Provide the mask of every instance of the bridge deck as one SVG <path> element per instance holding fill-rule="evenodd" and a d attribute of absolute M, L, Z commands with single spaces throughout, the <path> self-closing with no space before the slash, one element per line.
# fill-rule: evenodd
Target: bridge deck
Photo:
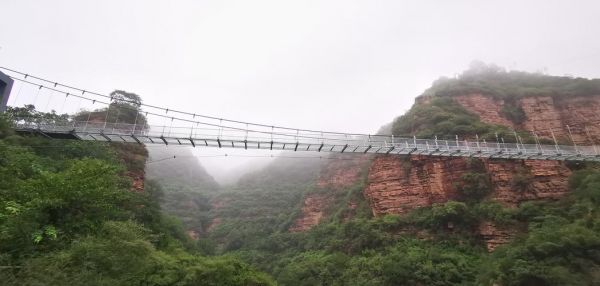
<path fill-rule="evenodd" d="M 185 145 L 196 147 L 229 148 L 322 152 L 383 154 L 396 155 L 412 155 L 491 158 L 545 160 L 592 161 L 600 162 L 600 155 L 596 146 L 576 146 L 529 144 L 477 142 L 447 140 L 360 136 L 351 136 L 345 135 L 321 137 L 301 136 L 294 134 L 271 133 L 236 130 L 199 129 L 189 128 L 184 130 L 173 128 L 149 128 L 145 130 L 139 130 L 129 125 L 112 126 L 102 123 L 95 123 L 60 125 L 44 125 L 21 122 L 16 124 L 16 131 L 23 133 L 36 133 L 53 139 L 71 139 L 91 141 L 117 142 L 148 144 Z"/>

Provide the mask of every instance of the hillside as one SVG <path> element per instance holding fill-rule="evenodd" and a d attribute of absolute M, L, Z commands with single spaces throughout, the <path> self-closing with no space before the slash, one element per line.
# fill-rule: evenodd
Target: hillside
<path fill-rule="evenodd" d="M 178 220 L 163 213 L 159 204 L 161 189 L 158 185 L 144 184 L 144 167 L 148 153 L 144 145 L 117 143 L 108 143 L 68 140 L 51 140 L 31 134 L 16 135 L 11 127 L 12 116 L 26 112 L 31 116 L 47 117 L 51 115 L 38 112 L 32 107 L 23 109 L 10 109 L 0 117 L 0 284 L 5 285 L 274 285 L 271 278 L 233 257 L 207 256 L 202 255 L 204 248 L 196 242 L 189 239 Z"/>
<path fill-rule="evenodd" d="M 234 254 L 272 274 L 280 285 L 594 285 L 600 276 L 600 265 L 597 254 L 600 250 L 598 199 L 600 172 L 598 165 L 564 163 L 551 161 L 379 156 L 374 158 L 348 156 L 346 160 L 328 160 L 319 166 L 313 163 L 309 166 L 314 173 L 277 163 L 261 172 L 249 175 L 233 190 L 224 192 L 213 203 L 216 207 L 210 234 L 219 247 L 217 252 Z M 506 142 L 534 142 L 536 134 L 541 141 L 553 143 L 553 135 L 560 144 L 588 144 L 600 141 L 600 128 L 585 122 L 600 122 L 600 102 L 599 81 L 519 72 L 507 72 L 494 66 L 478 65 L 454 79 L 440 79 L 419 97 L 412 109 L 383 128 L 401 136 L 476 139 L 492 144 L 499 140 Z"/>
<path fill-rule="evenodd" d="M 149 160 L 145 167 L 146 181 L 151 184 L 157 184 L 163 191 L 161 199 L 161 207 L 167 214 L 175 216 L 181 219 L 188 234 L 193 238 L 197 238 L 204 233 L 210 222 L 209 213 L 211 206 L 209 201 L 211 196 L 217 193 L 219 189 L 218 185 L 215 181 L 206 171 L 190 149 L 173 147 L 169 148 L 162 146 L 155 146 L 149 149 Z"/>

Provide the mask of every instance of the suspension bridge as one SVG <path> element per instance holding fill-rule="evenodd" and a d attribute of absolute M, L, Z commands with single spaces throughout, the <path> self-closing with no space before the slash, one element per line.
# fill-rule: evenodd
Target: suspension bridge
<path fill-rule="evenodd" d="M 238 121 L 182 111 L 120 99 L 121 104 L 114 104 L 115 97 L 60 83 L 7 68 L 0 67 L 14 82 L 10 98 L 2 98 L 9 106 L 14 108 L 32 105 L 36 107 L 34 114 L 25 116 L 12 115 L 16 132 L 37 134 L 53 139 L 63 139 L 140 144 L 186 145 L 194 147 L 215 148 L 237 148 L 263 150 L 279 150 L 301 152 L 320 152 L 461 157 L 575 161 L 600 161 L 600 147 L 595 145 L 578 145 L 573 141 L 573 145 L 559 145 L 552 132 L 553 144 L 542 144 L 534 131 L 535 144 L 524 144 L 521 136 L 514 132 L 514 142 L 509 143 L 497 135 L 493 142 L 471 138 L 437 139 L 425 139 L 413 137 L 396 137 L 392 135 L 375 135 L 311 130 Z M 127 112 L 135 114 L 135 119 L 127 122 L 118 116 Z M 84 116 L 59 116 L 64 113 L 78 113 Z M 116 114 L 116 118 L 109 118 L 109 114 Z"/>

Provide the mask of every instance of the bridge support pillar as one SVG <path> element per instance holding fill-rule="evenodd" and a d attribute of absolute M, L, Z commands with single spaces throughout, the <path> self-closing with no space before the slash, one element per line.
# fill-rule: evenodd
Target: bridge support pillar
<path fill-rule="evenodd" d="M 13 85 L 13 80 L 8 76 L 1 72 L 0 73 L 0 113 L 3 113 L 6 109 L 8 101 L 9 96 Z"/>

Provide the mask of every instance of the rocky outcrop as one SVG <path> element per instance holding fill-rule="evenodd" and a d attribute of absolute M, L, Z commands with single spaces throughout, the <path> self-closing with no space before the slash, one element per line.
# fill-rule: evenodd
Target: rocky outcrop
<path fill-rule="evenodd" d="M 211 232 L 215 228 L 222 222 L 221 218 L 217 216 L 220 210 L 227 204 L 227 200 L 215 200 L 211 202 L 211 210 L 214 214 L 213 219 L 212 217 L 211 221 L 206 228 L 206 232 Z"/>
<path fill-rule="evenodd" d="M 360 179 L 371 160 L 371 156 L 367 155 L 348 155 L 350 156 L 341 157 L 341 160 L 331 160 L 322 168 L 317 183 L 317 187 L 322 188 L 337 189 L 337 190 L 349 187 L 355 184 Z"/>
<path fill-rule="evenodd" d="M 131 171 L 126 173 L 127 176 L 132 179 L 132 185 L 131 190 L 137 192 L 143 192 L 144 190 L 144 186 L 145 178 L 144 172 L 136 171 L 138 172 L 131 172 Z"/>
<path fill-rule="evenodd" d="M 553 135 L 564 144 L 572 144 L 571 138 L 578 144 L 600 144 L 600 95 L 596 96 L 563 97 L 559 98 L 548 96 L 534 96 L 517 99 L 513 107 L 519 107 L 523 111 L 525 118 L 523 122 L 515 123 L 502 115 L 502 110 L 506 105 L 505 101 L 480 94 L 455 96 L 454 100 L 466 109 L 479 116 L 482 122 L 506 126 L 516 129 L 530 132 L 534 131 L 541 139 L 553 140 Z"/>
<path fill-rule="evenodd" d="M 458 96 L 454 97 L 455 102 L 456 101 L 466 109 L 471 112 L 479 115 L 481 121 L 483 122 L 505 126 L 514 127 L 513 122 L 503 116 L 502 115 L 502 109 L 504 105 L 504 101 L 500 99 L 496 99 L 489 96 L 485 96 L 481 94 L 474 94 L 470 95 Z"/>
<path fill-rule="evenodd" d="M 529 160 L 519 161 L 497 160 L 485 160 L 485 165 L 493 186 L 492 199 L 500 202 L 507 206 L 514 206 L 523 201 L 537 200 L 558 199 L 567 193 L 568 181 L 571 171 L 565 166 L 563 162 L 555 161 Z"/>
<path fill-rule="evenodd" d="M 374 215 L 393 214 L 402 214 L 419 207 L 429 206 L 435 203 L 441 203 L 457 198 L 457 191 L 455 185 L 466 172 L 470 171 L 469 165 L 466 158 L 434 157 L 425 157 L 415 156 L 408 158 L 403 158 L 391 156 L 382 156 L 375 159 L 369 170 L 368 181 L 364 191 L 365 197 L 369 200 Z M 492 191 L 490 198 L 509 206 L 514 206 L 523 201 L 543 199 L 558 199 L 567 192 L 568 178 L 571 172 L 562 162 L 554 161 L 524 160 L 518 161 L 481 159 L 492 184 Z"/>
<path fill-rule="evenodd" d="M 456 191 L 453 184 L 467 169 L 466 161 L 461 158 L 453 158 L 433 157 L 429 158 L 414 156 L 407 159 L 396 156 L 382 156 L 375 159 L 369 170 L 367 186 L 364 193 L 370 204 L 374 215 L 391 214 L 402 214 L 419 207 L 429 206 L 434 203 L 447 201 L 456 197 Z"/>
<path fill-rule="evenodd" d="M 570 142 L 569 129 L 570 128 L 573 140 L 578 144 L 585 144 L 600 143 L 600 127 L 598 124 L 600 121 L 600 96 L 592 97 L 574 97 L 557 99 L 550 97 L 527 97 L 520 100 L 520 105 L 528 118 L 523 124 L 522 128 L 526 130 L 535 130 L 538 135 L 544 138 L 551 139 L 552 137 L 551 129 L 557 138 L 563 139 L 563 141 Z"/>
<path fill-rule="evenodd" d="M 317 193 L 312 193 L 305 196 L 300 215 L 289 229 L 290 232 L 294 232 L 305 231 L 320 223 L 326 214 L 326 210 L 334 203 L 336 192 L 343 192 L 354 185 L 361 180 L 371 161 L 372 157 L 368 155 L 356 156 L 358 155 L 338 156 L 340 160 L 331 160 L 323 166 L 319 175 L 316 185 L 319 190 Z M 349 202 L 343 215 L 343 220 L 348 220 L 352 217 L 357 206 L 356 202 Z"/>
<path fill-rule="evenodd" d="M 481 223 L 478 228 L 478 231 L 480 235 L 482 240 L 485 244 L 488 251 L 491 252 L 495 250 L 499 246 L 509 242 L 513 239 L 517 232 L 515 228 L 502 227 L 497 225 L 492 222 L 486 222 Z"/>
<path fill-rule="evenodd" d="M 304 200 L 303 206 L 301 210 L 301 214 L 295 221 L 293 225 L 289 229 L 290 232 L 296 232 L 305 231 L 311 228 L 319 223 L 323 219 L 326 210 L 330 205 L 333 200 L 332 194 L 313 193 L 306 196 Z"/>

